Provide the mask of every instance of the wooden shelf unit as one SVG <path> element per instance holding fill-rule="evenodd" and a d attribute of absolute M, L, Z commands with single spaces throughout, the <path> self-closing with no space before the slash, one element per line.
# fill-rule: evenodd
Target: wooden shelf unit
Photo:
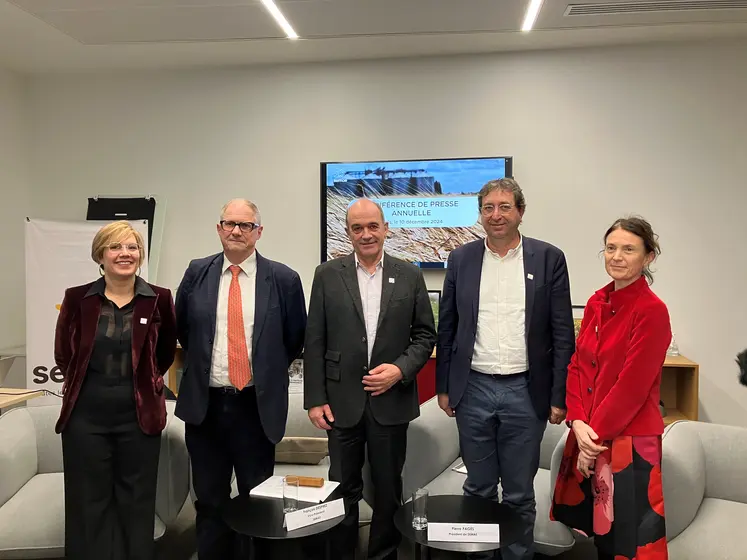
<path fill-rule="evenodd" d="M 177 347 L 174 361 L 167 374 L 166 385 L 175 395 L 178 394 L 178 387 L 183 371 L 184 358 L 182 346 L 177 344 Z"/>
<path fill-rule="evenodd" d="M 661 398 L 667 413 L 664 419 L 666 425 L 678 420 L 698 421 L 699 399 L 699 365 L 681 355 L 679 356 L 667 356 L 662 369 Z"/>

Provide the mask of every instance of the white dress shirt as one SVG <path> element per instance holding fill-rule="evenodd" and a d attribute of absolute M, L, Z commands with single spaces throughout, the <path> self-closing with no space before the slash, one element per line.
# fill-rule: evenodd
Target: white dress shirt
<path fill-rule="evenodd" d="M 472 369 L 481 373 L 509 375 L 528 371 L 528 363 L 525 334 L 526 311 L 525 306 L 525 281 L 523 257 L 523 243 L 520 237 L 519 245 L 502 257 L 490 250 L 486 240 L 480 284 L 478 314 L 475 344 L 473 352 Z"/>
<path fill-rule="evenodd" d="M 231 387 L 228 369 L 228 300 L 232 274 L 229 268 L 232 264 L 224 255 L 219 287 L 216 315 L 216 323 L 209 387 Z M 239 284 L 241 289 L 242 307 L 245 335 L 249 359 L 252 360 L 252 341 L 254 322 L 256 275 L 256 250 L 249 257 L 238 265 L 241 269 L 238 276 Z M 254 384 L 253 375 L 248 387 Z"/>
<path fill-rule="evenodd" d="M 376 266 L 373 273 L 369 273 L 364 266 L 360 263 L 356 253 L 355 258 L 358 285 L 360 293 L 366 331 L 368 358 L 369 366 L 371 361 L 372 351 L 376 336 L 381 302 L 383 274 L 383 254 Z"/>

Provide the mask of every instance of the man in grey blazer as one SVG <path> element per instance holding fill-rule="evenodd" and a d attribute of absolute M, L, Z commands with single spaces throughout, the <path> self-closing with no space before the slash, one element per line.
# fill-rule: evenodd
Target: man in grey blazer
<path fill-rule="evenodd" d="M 363 490 L 362 469 L 367 445 L 374 491 L 373 515 L 367 557 L 379 559 L 396 559 L 399 534 L 393 523 L 394 513 L 402 502 L 401 474 L 405 459 L 408 423 L 420 415 L 416 377 L 431 355 L 436 339 L 434 320 L 422 274 L 417 267 L 384 253 L 383 247 L 388 229 L 381 207 L 369 199 L 359 199 L 349 206 L 346 218 L 347 233 L 354 247 L 353 254 L 327 262 L 317 267 L 312 288 L 304 349 L 305 405 L 313 425 L 328 432 L 330 459 L 329 479 L 339 482 L 347 511 L 346 518 L 334 531 L 332 538 L 333 558 L 354 560 L 358 526 L 358 504 Z"/>

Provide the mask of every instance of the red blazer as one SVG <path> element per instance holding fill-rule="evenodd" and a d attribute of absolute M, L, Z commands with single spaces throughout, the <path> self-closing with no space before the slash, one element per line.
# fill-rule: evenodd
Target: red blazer
<path fill-rule="evenodd" d="M 670 318 L 666 306 L 650 289 L 645 278 L 641 277 L 637 282 L 615 292 L 613 283 L 596 292 L 587 303 L 574 354 L 568 368 L 566 395 L 568 421 L 581 420 L 589 424 L 601 439 L 607 441 L 622 435 L 638 436 L 663 434 L 664 424 L 659 408 L 661 372 L 671 338 Z"/>
<path fill-rule="evenodd" d="M 133 375 L 138 421 L 143 432 L 150 435 L 157 435 L 165 428 L 166 414 L 163 377 L 173 362 L 176 349 L 176 323 L 173 299 L 170 290 L 146 283 L 138 278 L 137 293 L 133 314 L 132 338 Z M 57 323 L 55 337 L 55 362 L 64 374 L 62 410 L 55 429 L 58 434 L 64 429 L 77 400 L 91 356 L 102 303 L 101 297 L 90 289 L 94 283 L 70 288 L 66 290 Z"/>

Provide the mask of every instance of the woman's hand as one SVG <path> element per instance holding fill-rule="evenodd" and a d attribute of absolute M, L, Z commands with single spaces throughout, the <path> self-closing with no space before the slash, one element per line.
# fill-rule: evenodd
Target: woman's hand
<path fill-rule="evenodd" d="M 589 425 L 580 420 L 574 420 L 572 424 L 572 428 L 576 437 L 580 450 L 588 457 L 594 459 L 602 452 L 608 449 L 607 447 L 599 445 L 594 442 L 600 438 Z"/>
<path fill-rule="evenodd" d="M 595 458 L 588 455 L 581 450 L 578 455 L 577 464 L 577 468 L 584 478 L 589 478 L 594 472 Z"/>

